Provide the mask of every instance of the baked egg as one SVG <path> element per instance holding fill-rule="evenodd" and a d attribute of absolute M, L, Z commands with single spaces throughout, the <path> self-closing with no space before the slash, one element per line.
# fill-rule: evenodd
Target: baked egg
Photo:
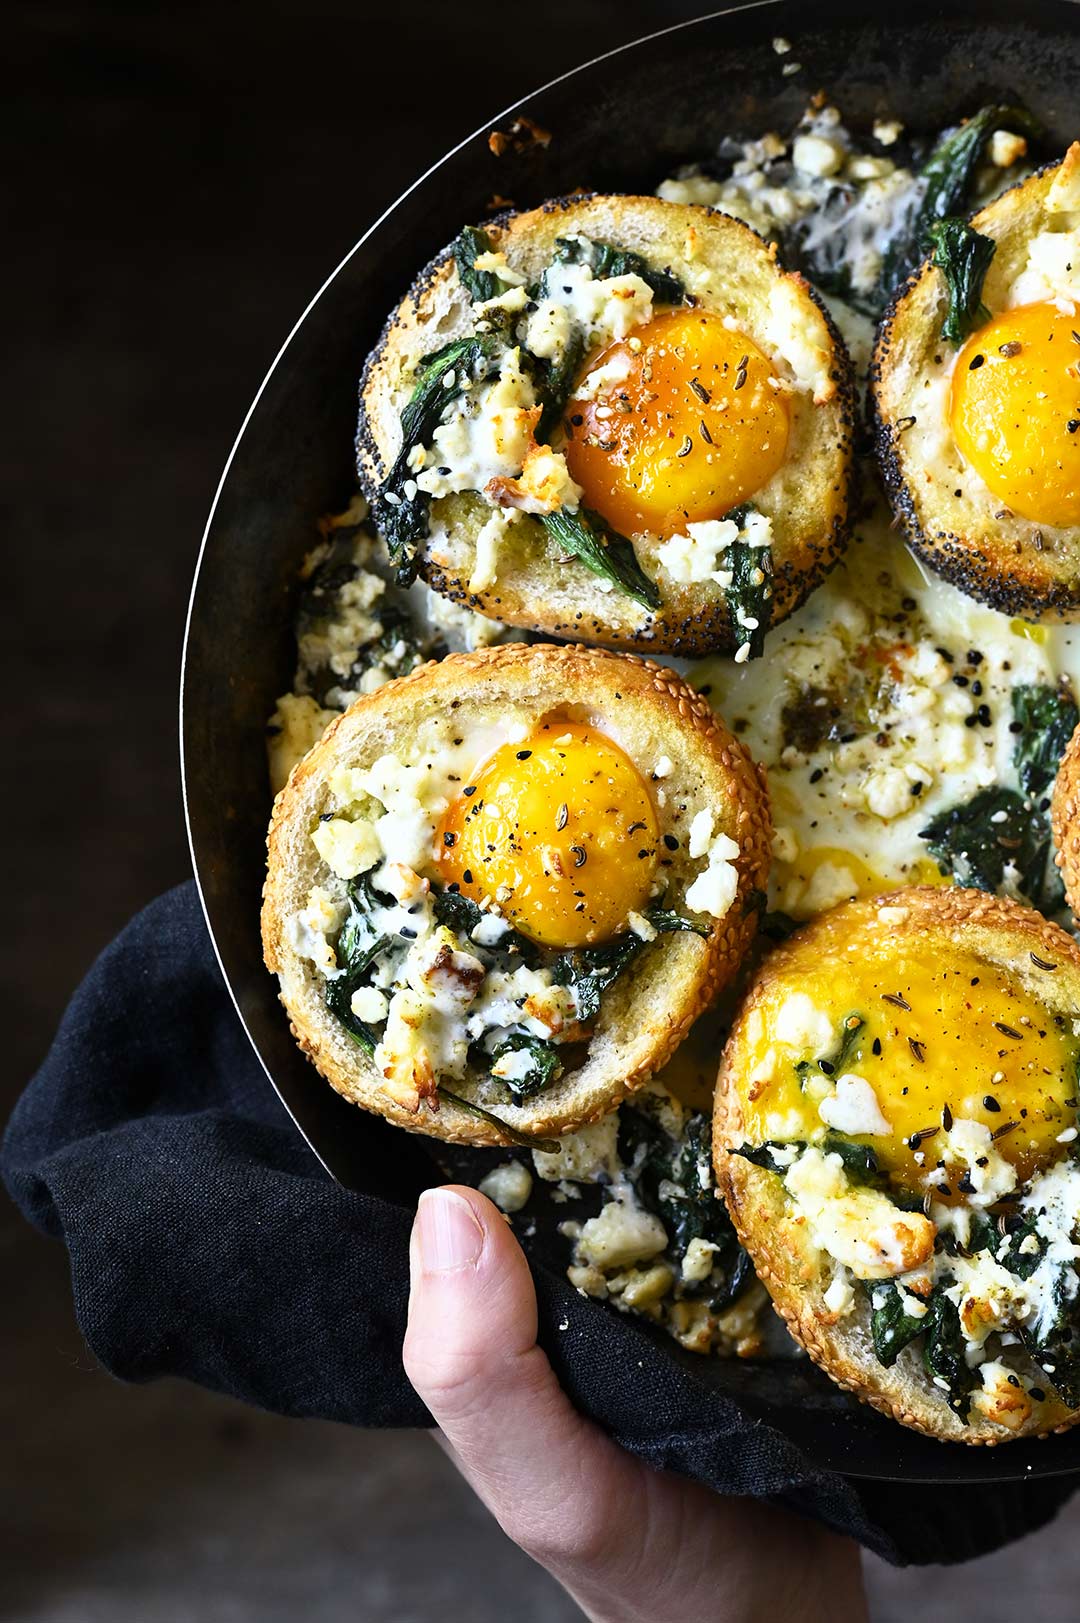
<path fill-rule="evenodd" d="M 500 910 L 513 926 L 534 940 L 555 947 L 576 947 L 607 940 L 628 927 L 629 918 L 644 911 L 651 897 L 661 845 L 655 808 L 648 784 L 623 749 L 592 725 L 549 716 L 522 740 L 506 743 L 472 775 L 474 780 L 452 799 L 436 831 L 434 858 L 442 878 L 463 894 Z"/>
<path fill-rule="evenodd" d="M 974 285 L 946 268 L 957 248 L 939 248 L 897 295 L 879 329 L 870 376 L 878 453 L 894 511 L 918 555 L 947 578 L 1000 610 L 1034 620 L 1080 618 L 1080 143 L 1073 144 L 1062 163 L 1049 166 L 1003 193 L 974 216 L 969 229 L 953 221 L 961 239 L 983 257 Z"/>
<path fill-rule="evenodd" d="M 769 625 L 778 624 L 820 581 L 846 541 L 852 480 L 853 379 L 844 341 L 803 277 L 783 271 L 775 249 L 741 221 L 705 208 L 648 197 L 597 197 L 552 203 L 466 231 L 396 311 L 365 370 L 358 447 L 361 479 L 398 566 L 418 570 L 438 592 L 511 625 L 617 647 L 697 653 L 716 648 L 756 658 Z"/>

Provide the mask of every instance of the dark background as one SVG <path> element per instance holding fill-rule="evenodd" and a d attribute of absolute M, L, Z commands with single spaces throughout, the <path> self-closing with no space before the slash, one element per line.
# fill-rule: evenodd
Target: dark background
<path fill-rule="evenodd" d="M 175 714 L 184 613 L 201 532 L 223 463 L 251 398 L 300 310 L 370 222 L 428 163 L 516 97 L 589 56 L 707 6 L 604 0 L 532 9 L 413 0 L 408 7 L 265 5 L 175 6 L 168 10 L 25 1 L 6 7 L 3 104 L 6 419 L 0 445 L 8 583 L 3 680 L 7 734 L 3 849 L 10 869 L 1 979 L 8 1058 L 0 1101 L 4 1116 L 44 1051 L 68 993 L 98 950 L 142 903 L 190 873 L 179 789 Z M 5 1203 L 0 1214 L 4 1291 L 0 1402 L 8 1465 L 0 1491 L 0 1618 L 55 1623 L 319 1620 L 542 1619 L 559 1623 L 578 1614 L 499 1534 L 425 1439 L 279 1421 L 178 1384 L 124 1389 L 98 1371 L 73 1326 L 63 1250 L 28 1231 Z M 879 1618 L 906 1616 L 917 1590 L 924 1623 L 950 1616 L 977 1592 L 986 1622 L 1012 1616 L 1020 1593 L 1036 1615 L 1065 1617 L 1080 1568 L 1064 1526 L 1009 1555 L 943 1581 L 873 1571 Z"/>

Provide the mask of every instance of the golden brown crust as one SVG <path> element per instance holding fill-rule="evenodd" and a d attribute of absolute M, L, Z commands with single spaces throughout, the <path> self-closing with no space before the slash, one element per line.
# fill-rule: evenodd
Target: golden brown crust
<path fill-rule="evenodd" d="M 717 293 L 696 295 L 704 308 L 729 308 L 728 301 L 746 300 L 759 317 L 774 286 L 785 279 L 799 290 L 831 356 L 830 398 L 815 406 L 808 395 L 794 395 L 789 460 L 760 498 L 774 525 L 772 624 L 777 624 L 801 604 L 841 555 L 850 531 L 855 475 L 853 447 L 856 407 L 854 377 L 843 341 L 815 291 L 796 273 L 784 274 L 774 252 L 748 225 L 715 210 L 645 198 L 602 196 L 553 200 L 528 213 L 506 216 L 486 226 L 495 248 L 506 252 L 511 265 L 533 278 L 547 265 L 557 237 L 573 230 L 621 243 L 682 275 L 702 266 L 717 266 Z M 609 647 L 695 656 L 737 646 L 723 595 L 710 583 L 666 586 L 662 611 L 651 616 L 622 594 L 604 592 L 586 569 L 575 567 L 567 581 L 536 520 L 515 526 L 522 533 L 491 586 L 472 591 L 476 537 L 491 509 L 479 496 L 453 496 L 434 505 L 444 536 L 420 546 L 420 569 L 430 586 L 462 605 L 513 625 Z M 364 370 L 357 448 L 361 485 L 373 498 L 400 444 L 399 415 L 419 356 L 471 328 L 473 318 L 452 260 L 444 253 L 425 269 L 387 325 Z"/>
<path fill-rule="evenodd" d="M 739 1077 L 747 1072 L 743 1052 L 748 1018 L 762 1005 L 769 990 L 786 977 L 795 951 L 802 955 L 819 934 L 825 940 L 825 920 L 842 921 L 848 938 L 873 925 L 899 937 L 915 933 L 933 936 L 944 953 L 960 948 L 1006 966 L 1029 986 L 1037 986 L 1048 1007 L 1071 1013 L 1080 1005 L 1080 948 L 1066 931 L 1011 900 L 959 888 L 914 887 L 869 900 L 852 902 L 819 917 L 769 954 L 741 1002 L 721 1062 L 716 1092 L 713 1142 L 717 1179 L 740 1239 L 790 1331 L 835 1383 L 904 1425 L 939 1439 L 991 1447 L 1018 1437 L 1044 1436 L 1073 1426 L 1080 1415 L 1051 1394 L 1016 1431 L 1001 1428 L 973 1411 L 964 1425 L 925 1375 L 917 1351 L 908 1347 L 888 1370 L 874 1356 L 866 1304 L 842 1319 L 825 1308 L 824 1295 L 832 1278 L 832 1261 L 808 1242 L 805 1223 L 799 1222 L 778 1176 L 729 1151 L 745 1141 Z M 1031 952 L 1058 966 L 1054 976 L 1039 972 L 1031 962 Z M 894 911 L 878 927 L 875 917 L 883 907 Z"/>
<path fill-rule="evenodd" d="M 1080 911 L 1080 725 L 1074 732 L 1061 762 L 1053 789 L 1051 808 L 1052 833 L 1056 854 L 1055 860 L 1062 873 L 1068 903 L 1075 917 Z"/>
<path fill-rule="evenodd" d="M 872 428 L 877 457 L 893 511 L 912 549 L 944 578 L 999 611 L 1034 619 L 1071 620 L 1080 617 L 1080 527 L 1057 529 L 1012 515 L 981 483 L 963 459 L 938 411 L 945 412 L 939 395 L 955 350 L 939 336 L 947 301 L 943 275 L 926 260 L 896 293 L 879 326 L 869 375 Z M 972 226 L 998 244 L 983 286 L 984 303 L 994 314 L 1005 307 L 1009 287 L 1023 268 L 1030 237 L 1047 226 L 1046 197 L 1065 164 L 1051 164 L 1009 189 L 973 217 Z"/>
<path fill-rule="evenodd" d="M 669 668 L 601 650 L 516 644 L 446 657 L 360 699 L 332 723 L 322 741 L 297 765 L 275 804 L 268 837 L 268 868 L 261 919 L 265 962 L 282 982 L 282 996 L 298 1044 L 332 1085 L 346 1097 L 408 1129 L 472 1145 L 513 1141 L 445 1099 L 437 1113 L 412 1114 L 388 1098 L 374 1064 L 350 1042 L 323 1004 L 319 976 L 289 947 L 285 923 L 305 902 L 310 885 L 326 878 L 308 834 L 326 804 L 327 773 L 334 764 L 364 765 L 388 750 L 407 751 L 420 725 L 442 724 L 461 732 L 515 704 L 538 717 L 554 708 L 589 716 L 612 731 L 643 770 L 665 753 L 674 770 L 662 780 L 668 806 L 661 818 L 689 816 L 678 807 L 710 805 L 719 832 L 739 843 L 737 898 L 706 941 L 688 932 L 661 936 L 642 951 L 631 970 L 607 991 L 584 1064 L 532 1100 L 514 1106 L 489 1084 L 452 1084 L 454 1091 L 496 1112 L 515 1132 L 550 1138 L 598 1119 L 644 1082 L 670 1057 L 693 1021 L 715 998 L 740 963 L 756 927 L 756 896 L 767 882 L 771 829 L 764 779 L 742 746 L 724 728 L 701 696 Z M 684 842 L 669 871 L 668 905 L 678 909 L 701 864 L 684 857 Z"/>

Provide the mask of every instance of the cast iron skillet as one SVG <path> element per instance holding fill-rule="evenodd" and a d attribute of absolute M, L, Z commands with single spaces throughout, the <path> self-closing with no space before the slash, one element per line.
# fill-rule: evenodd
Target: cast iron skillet
<path fill-rule="evenodd" d="M 913 130 L 932 131 L 988 101 L 1022 99 L 1045 121 L 1052 151 L 1063 151 L 1080 126 L 1080 85 L 1075 68 L 1080 17 L 1069 0 L 993 0 L 947 7 L 909 0 L 896 20 L 877 22 L 834 0 L 807 7 L 792 0 L 761 0 L 657 33 L 593 61 L 525 99 L 447 155 L 374 224 L 322 288 L 287 339 L 248 414 L 224 471 L 204 537 L 191 598 L 182 677 L 182 755 L 189 836 L 203 906 L 226 981 L 265 1072 L 316 1155 L 336 1178 L 372 1189 L 372 1165 L 381 1167 L 386 1197 L 405 1203 L 443 1174 L 428 1142 L 393 1130 L 341 1100 L 297 1051 L 261 956 L 258 923 L 268 813 L 263 727 L 277 695 L 289 689 L 294 660 L 291 612 L 296 567 L 311 543 L 314 517 L 345 505 L 354 487 L 353 442 L 358 371 L 386 313 L 424 262 L 467 221 L 482 219 L 494 193 L 525 207 L 576 188 L 648 192 L 680 162 L 711 153 L 723 136 L 793 125 L 812 90 L 824 86 L 852 124 L 867 129 L 875 116 L 898 116 Z M 1080 1427 L 1060 1438 L 990 1450 L 935 1443 L 849 1400 L 805 1360 L 750 1362 L 692 1359 L 696 1376 L 751 1406 L 826 1466 L 860 1477 L 918 1481 L 1001 1481 L 1080 1470 Z M 554 134 L 550 145 L 493 157 L 486 140 L 490 128 L 506 128 L 517 109 Z M 793 40 L 791 56 L 779 59 L 770 42 L 778 34 Z M 551 1232 L 547 1247 L 555 1265 L 566 1245 Z M 781 62 L 801 62 L 800 73 L 782 77 Z M 673 1357 L 694 1358 L 665 1337 Z"/>

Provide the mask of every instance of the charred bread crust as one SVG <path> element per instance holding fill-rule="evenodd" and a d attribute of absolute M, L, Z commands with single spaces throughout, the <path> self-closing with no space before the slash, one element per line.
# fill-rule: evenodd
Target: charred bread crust
<path fill-rule="evenodd" d="M 456 730 L 497 711 L 501 697 L 535 702 L 537 716 L 566 708 L 616 726 L 624 747 L 640 762 L 668 753 L 675 770 L 663 783 L 668 796 L 693 794 L 714 809 L 717 830 L 739 843 L 737 898 L 706 941 L 691 933 L 664 934 L 644 948 L 629 970 L 607 990 L 583 1065 L 521 1105 L 482 1095 L 483 1084 L 454 1083 L 454 1092 L 496 1110 L 513 1131 L 540 1139 L 557 1136 L 598 1119 L 651 1077 L 676 1049 L 689 1027 L 733 976 L 754 934 L 770 858 L 771 826 L 764 776 L 695 690 L 668 668 L 596 649 L 512 644 L 434 661 L 360 699 L 332 723 L 323 738 L 297 766 L 275 802 L 268 838 L 268 867 L 262 911 L 262 935 L 266 967 L 281 980 L 281 994 L 296 1042 L 342 1096 L 408 1129 L 465 1144 L 507 1144 L 514 1141 L 447 1100 L 436 1113 L 411 1114 L 388 1097 L 374 1063 L 351 1042 L 323 1004 L 320 977 L 289 947 L 284 928 L 322 869 L 307 836 L 325 801 L 327 771 L 338 763 L 359 764 L 392 747 L 406 748 L 419 723 L 444 707 Z M 687 857 L 671 871 L 668 905 L 679 908 L 692 874 Z"/>
<path fill-rule="evenodd" d="M 1001 504 L 986 510 L 949 494 L 975 476 L 952 443 L 939 507 L 924 490 L 932 476 L 910 450 L 909 400 L 897 376 L 896 356 L 916 358 L 908 369 L 914 377 L 950 348 L 939 336 L 946 303 L 944 276 L 926 260 L 898 287 L 879 324 L 869 372 L 868 406 L 872 444 L 892 510 L 911 549 L 947 581 L 1001 613 L 1027 618 L 1065 621 L 1080 618 L 1080 527 L 1057 529 L 1008 514 Z M 1062 164 L 1054 161 L 1008 189 L 970 220 L 973 227 L 999 244 L 984 283 L 985 301 L 992 310 L 1001 308 L 1001 295 L 1023 266 L 1018 256 L 1042 217 L 1044 198 Z"/>
<path fill-rule="evenodd" d="M 418 552 L 420 572 L 433 588 L 461 605 L 516 626 L 567 639 L 585 638 L 604 647 L 694 656 L 737 647 L 728 608 L 711 583 L 667 587 L 663 609 L 642 619 L 637 604 L 600 591 L 585 570 L 574 570 L 572 590 L 560 589 L 560 569 L 538 538 L 530 541 L 513 571 L 482 592 L 470 591 L 473 549 L 465 545 L 462 557 L 440 561 L 423 542 Z M 774 516 L 772 625 L 798 609 L 839 559 L 850 535 L 856 496 L 855 440 L 857 415 L 855 379 L 843 340 L 822 299 L 798 273 L 786 273 L 820 314 L 830 344 L 832 399 L 818 407 L 801 397 L 802 476 L 785 487 L 784 512 Z M 686 265 L 686 234 L 724 244 L 726 253 L 738 253 L 758 277 L 780 277 L 775 248 L 747 225 L 718 210 L 646 198 L 594 195 L 554 199 L 527 213 L 498 216 L 486 226 L 494 246 L 535 275 L 547 264 L 556 237 L 572 229 L 627 245 L 666 269 Z M 373 499 L 397 451 L 399 411 L 407 392 L 400 387 L 421 354 L 469 329 L 471 318 L 449 247 L 427 265 L 386 325 L 363 370 L 356 446 L 359 477 L 365 496 Z M 449 526 L 475 537 L 490 509 L 480 496 L 451 498 Z"/>
<path fill-rule="evenodd" d="M 1080 725 L 1071 738 L 1061 762 L 1053 789 L 1051 804 L 1051 821 L 1056 863 L 1061 871 L 1068 903 L 1074 917 L 1080 913 Z"/>
<path fill-rule="evenodd" d="M 792 954 L 792 943 L 807 943 L 825 914 L 770 953 L 740 1003 L 721 1061 L 715 1100 L 713 1144 L 717 1180 L 740 1240 L 793 1336 L 837 1385 L 905 1426 L 941 1440 L 991 1447 L 1021 1437 L 1042 1437 L 1069 1429 L 1080 1417 L 1051 1392 L 1017 1431 L 1008 1431 L 973 1410 L 966 1425 L 949 1407 L 924 1371 L 918 1351 L 908 1346 L 890 1369 L 879 1364 L 873 1348 L 868 1304 L 861 1299 L 851 1314 L 841 1318 L 827 1308 L 823 1299 L 832 1277 L 832 1261 L 808 1241 L 805 1224 L 796 1221 L 779 1176 L 730 1151 L 745 1140 L 738 1078 L 743 1070 L 741 1044 L 747 1020 L 773 982 L 784 975 Z M 1010 967 L 1044 996 L 1048 990 L 1071 1011 L 1080 1005 L 1080 948 L 1065 930 L 1011 900 L 961 888 L 913 887 L 833 910 L 832 918 L 843 914 L 854 933 L 884 907 L 907 910 L 903 922 L 891 917 L 887 926 L 891 933 L 930 932 L 946 951 L 958 946 Z M 1053 961 L 1067 974 L 1035 980 L 1030 955 L 1033 951 Z"/>

